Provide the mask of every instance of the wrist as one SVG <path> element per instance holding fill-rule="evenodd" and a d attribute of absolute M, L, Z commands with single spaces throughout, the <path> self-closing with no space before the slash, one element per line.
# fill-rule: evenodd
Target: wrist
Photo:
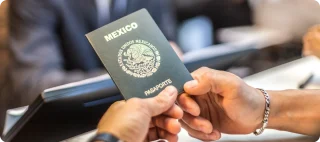
<path fill-rule="evenodd" d="M 255 93 L 257 97 L 255 99 L 257 104 L 255 108 L 256 108 L 256 110 L 254 114 L 256 114 L 256 119 L 255 123 L 254 123 L 256 127 L 255 126 L 255 130 L 258 129 L 260 129 L 263 125 L 263 121 L 266 107 L 265 106 L 266 103 L 264 95 L 261 91 L 261 90 L 254 88 L 255 89 Z"/>
<path fill-rule="evenodd" d="M 281 115 L 283 111 L 283 108 L 281 107 L 284 102 L 281 95 L 278 91 L 268 91 L 269 94 L 271 99 L 270 109 L 269 122 L 267 128 L 271 129 L 282 130 L 282 126 L 281 125 L 283 124 L 281 119 Z"/>
<path fill-rule="evenodd" d="M 268 92 L 263 89 L 256 89 L 259 90 L 262 94 L 265 101 L 263 102 L 265 103 L 261 103 L 259 104 L 264 104 L 264 108 L 262 121 L 260 121 L 262 124 L 262 126 L 254 131 L 255 136 L 256 135 L 259 135 L 263 133 L 263 131 L 267 128 L 269 120 L 270 110 L 270 96 Z"/>

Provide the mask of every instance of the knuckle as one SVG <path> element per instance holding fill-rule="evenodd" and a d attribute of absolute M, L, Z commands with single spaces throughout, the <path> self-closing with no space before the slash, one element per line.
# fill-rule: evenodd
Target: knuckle
<path fill-rule="evenodd" d="M 223 72 L 223 76 L 226 78 L 227 78 L 231 79 L 229 81 L 230 85 L 231 85 L 236 89 L 237 89 L 241 88 L 244 82 L 243 82 L 241 78 L 234 74 L 227 72 Z"/>
<path fill-rule="evenodd" d="M 124 104 L 126 103 L 123 101 L 118 101 L 114 103 L 109 107 L 111 108 L 115 107 L 119 107 L 123 105 Z"/>
<path fill-rule="evenodd" d="M 230 73 L 232 75 L 232 79 L 231 81 L 233 82 L 229 82 L 231 83 L 229 84 L 233 86 L 233 90 L 235 94 L 241 94 L 241 93 L 245 87 L 246 84 L 242 79 L 235 75 Z"/>
<path fill-rule="evenodd" d="M 178 99 L 178 103 L 181 105 L 183 106 L 181 107 L 185 107 L 186 105 L 187 100 L 188 101 L 187 95 L 185 93 L 181 95 L 180 95 Z"/>
<path fill-rule="evenodd" d="M 215 80 L 216 77 L 217 79 L 217 73 L 215 72 L 206 72 L 201 76 L 203 77 L 201 77 L 203 81 L 211 85 L 212 85 L 212 84 Z"/>
<path fill-rule="evenodd" d="M 233 78 L 233 81 L 232 81 L 235 88 L 238 89 L 242 88 L 242 87 L 244 83 L 239 77 L 235 75 L 230 73 L 232 78 Z"/>
<path fill-rule="evenodd" d="M 128 102 L 128 103 L 136 105 L 141 104 L 142 104 L 141 101 L 141 99 L 137 98 L 131 98 L 133 99 L 129 99 Z"/>
<path fill-rule="evenodd" d="M 208 67 L 200 67 L 200 68 L 196 70 L 191 74 L 196 75 L 202 74 L 202 73 L 207 71 L 210 70 Z"/>
<path fill-rule="evenodd" d="M 147 109 L 147 104 L 142 101 L 144 100 L 137 98 L 133 98 L 129 100 L 128 99 L 128 104 L 130 104 L 130 106 L 138 110 L 142 111 L 146 111 Z"/>
<path fill-rule="evenodd" d="M 198 70 L 209 70 L 209 68 L 204 66 L 203 66 Z"/>
<path fill-rule="evenodd" d="M 125 101 L 121 100 L 123 101 L 117 101 L 116 103 L 117 105 L 121 105 L 125 103 Z"/>
<path fill-rule="evenodd" d="M 144 107 L 143 107 L 138 111 L 140 112 L 139 115 L 141 115 L 141 118 L 151 118 L 151 115 L 149 110 Z"/>
<path fill-rule="evenodd" d="M 241 86 L 243 85 L 241 81 L 235 81 L 233 84 L 234 88 L 238 90 L 243 87 Z"/>
<path fill-rule="evenodd" d="M 205 72 L 202 77 L 205 79 L 209 80 L 213 79 L 216 74 L 217 73 L 211 72 Z"/>
<path fill-rule="evenodd" d="M 201 73 L 206 72 L 212 69 L 209 68 L 204 66 L 195 71 Z"/>

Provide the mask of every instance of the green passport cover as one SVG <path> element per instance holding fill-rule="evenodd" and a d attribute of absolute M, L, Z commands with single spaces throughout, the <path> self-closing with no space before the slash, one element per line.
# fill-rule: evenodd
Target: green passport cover
<path fill-rule="evenodd" d="M 192 80 L 192 78 L 189 72 L 174 51 L 167 40 L 145 8 L 118 20 L 85 35 L 93 47 L 106 68 L 111 77 L 126 100 L 134 97 L 141 98 L 147 98 L 156 96 L 159 93 L 166 87 L 172 85 L 176 87 L 179 93 L 183 93 L 183 86 L 187 81 Z"/>

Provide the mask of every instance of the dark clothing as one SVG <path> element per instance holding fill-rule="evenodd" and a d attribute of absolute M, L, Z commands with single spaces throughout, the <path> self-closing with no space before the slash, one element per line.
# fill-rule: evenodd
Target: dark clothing
<path fill-rule="evenodd" d="M 1 92 L 1 103 L 5 103 L 11 108 L 30 104 L 44 89 L 68 83 L 85 79 L 105 73 L 102 65 L 96 54 L 86 38 L 85 34 L 102 26 L 98 21 L 96 1 L 92 0 L 10 0 L 10 8 L 9 12 L 10 24 L 10 39 L 9 43 L 10 57 L 10 66 L 7 72 L 6 85 Z M 145 7 L 150 13 L 165 35 L 170 40 L 175 40 L 175 16 L 172 7 L 171 0 L 128 0 L 126 9 L 115 9 L 111 3 L 111 20 L 103 24 L 106 24 L 110 22 Z"/>
<path fill-rule="evenodd" d="M 83 79 L 89 77 L 87 73 L 104 68 L 88 41 L 84 35 L 102 26 L 98 24 L 98 19 L 95 1 L 91 0 L 70 0 L 66 1 L 52 0 L 11 0 L 10 21 L 11 26 L 10 31 L 11 37 L 10 48 L 12 52 L 14 62 L 11 69 L 13 82 L 15 86 L 15 94 L 18 93 L 15 99 L 19 104 L 28 105 L 38 93 L 47 88 L 65 83 Z M 146 7 L 169 40 L 174 40 L 173 16 L 169 0 L 129 0 L 128 6 L 126 10 L 125 14 L 131 13 L 144 7 Z M 112 21 L 123 16 L 114 13 L 111 17 Z M 22 90 L 23 94 L 19 93 Z"/>
<path fill-rule="evenodd" d="M 174 12 L 172 8 L 171 0 L 127 0 L 127 6 L 119 9 L 113 1 L 111 4 L 111 16 L 108 21 L 99 25 L 98 18 L 96 1 L 92 0 L 15 0 L 11 0 L 9 13 L 10 23 L 10 35 L 9 46 L 11 58 L 10 65 L 7 72 L 4 88 L 0 90 L 0 112 L 0 133 L 3 123 L 6 109 L 20 106 L 29 105 L 44 89 L 72 82 L 81 80 L 106 73 L 100 61 L 85 36 L 85 34 L 121 17 L 138 10 L 146 7 L 162 31 L 169 40 L 175 40 L 175 19 Z"/>

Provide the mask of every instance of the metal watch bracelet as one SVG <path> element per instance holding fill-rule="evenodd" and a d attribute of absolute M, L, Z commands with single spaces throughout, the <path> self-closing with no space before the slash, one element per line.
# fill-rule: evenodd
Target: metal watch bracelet
<path fill-rule="evenodd" d="M 268 93 L 263 89 L 256 88 L 262 92 L 265 98 L 265 108 L 264 117 L 262 122 L 263 124 L 261 128 L 256 130 L 254 133 L 256 136 L 262 134 L 263 132 L 266 128 L 268 124 L 268 122 L 270 111 L 270 97 Z"/>

